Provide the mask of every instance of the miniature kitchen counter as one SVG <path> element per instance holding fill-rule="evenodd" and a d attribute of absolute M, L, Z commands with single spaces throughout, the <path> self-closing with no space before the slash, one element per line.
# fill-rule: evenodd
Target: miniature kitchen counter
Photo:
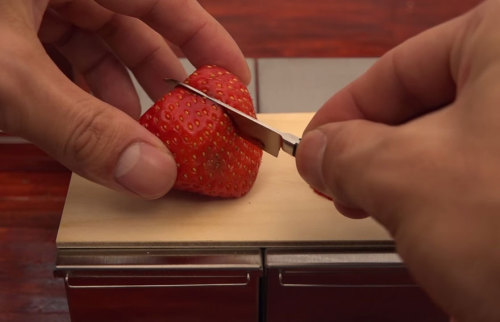
<path fill-rule="evenodd" d="M 370 321 L 446 321 L 444 316 L 414 283 L 394 251 L 392 241 L 387 232 L 372 219 L 350 220 L 339 214 L 330 201 L 316 194 L 298 175 L 293 158 L 283 153 L 277 159 L 265 153 L 256 184 L 247 195 L 238 199 L 214 199 L 181 192 L 172 192 L 160 200 L 146 201 L 130 195 L 113 191 L 90 182 L 76 175 L 72 176 L 57 238 L 58 257 L 55 274 L 65 279 L 71 316 L 74 321 L 144 320 L 202 321 L 306 321 L 308 317 L 315 317 L 311 321 L 331 321 L 335 316 L 340 320 L 370 317 Z M 283 131 L 300 135 L 312 116 L 309 112 L 288 114 L 260 114 L 259 119 Z"/>
<path fill-rule="evenodd" d="M 194 245 L 199 246 L 209 246 L 213 243 L 223 243 L 227 245 L 259 246 L 306 242 L 368 242 L 391 241 L 385 230 L 371 219 L 351 220 L 337 213 L 331 202 L 315 193 L 300 177 L 296 170 L 294 158 L 282 152 L 277 158 L 264 154 L 258 177 L 251 191 L 245 197 L 234 199 L 216 199 L 183 192 L 173 192 L 158 200 L 148 201 L 123 193 L 116 192 L 100 186 L 76 175 L 72 177 L 57 239 L 58 248 L 77 247 L 163 247 Z M 258 118 L 281 130 L 300 135 L 312 116 L 308 113 L 292 114 L 261 114 Z"/>

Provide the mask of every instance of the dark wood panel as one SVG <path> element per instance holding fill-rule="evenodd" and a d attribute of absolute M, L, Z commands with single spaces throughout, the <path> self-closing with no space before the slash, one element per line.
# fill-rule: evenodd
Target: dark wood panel
<path fill-rule="evenodd" d="M 44 152 L 32 144 L 0 144 L 0 173 L 6 172 L 9 173 L 19 171 L 28 172 L 26 171 L 43 172 L 67 172 L 66 168 L 60 164 L 56 162 Z"/>
<path fill-rule="evenodd" d="M 441 0 L 271 0 L 201 0 L 202 5 L 218 19 L 234 37 L 247 57 L 274 57 L 278 56 L 299 57 L 366 56 L 379 56 L 395 45 L 424 30 L 463 13 L 478 4 L 480 0 L 459 0 L 452 3 Z"/>
<path fill-rule="evenodd" d="M 94 288 L 75 288 L 67 287 L 68 298 L 71 308 L 72 321 L 163 321 L 167 320 L 188 322 L 201 321 L 230 321 L 253 322 L 258 320 L 259 292 L 259 283 L 260 271 L 250 271 L 198 270 L 192 271 L 185 269 L 180 271 L 155 271 L 153 275 L 139 271 L 127 272 L 125 277 L 114 276 L 100 277 L 85 277 L 85 273 L 79 272 L 77 277 L 70 278 L 69 283 L 73 286 L 94 286 Z M 105 286 L 116 285 L 154 285 L 158 287 L 131 287 L 109 288 Z"/>
<path fill-rule="evenodd" d="M 49 226 L 41 216 L 42 223 L 48 228 L 18 228 L 12 227 L 0 229 L 0 320 L 5 321 L 69 321 L 68 310 L 65 292 L 62 280 L 53 278 L 53 272 L 56 254 L 54 242 L 58 223 Z"/>
<path fill-rule="evenodd" d="M 69 321 L 67 302 L 63 282 L 53 277 L 53 271 L 56 257 L 55 240 L 68 185 L 70 172 L 39 149 L 30 144 L 2 144 L 0 148 L 0 321 Z"/>
<path fill-rule="evenodd" d="M 273 268 L 268 270 L 267 301 L 267 322 L 273 322 L 332 321 L 332 317 L 336 321 L 363 322 L 395 322 L 399 321 L 412 322 L 448 322 L 448 317 L 433 304 L 422 290 L 418 288 L 403 267 L 371 267 L 355 266 L 342 268 L 334 265 L 330 266 L 325 265 L 320 268 L 311 269 L 307 267 L 290 269 Z M 296 303 L 292 306 L 286 304 Z"/>
<path fill-rule="evenodd" d="M 35 313 L 37 314 L 23 313 L 10 313 L 6 314 L 1 314 L 2 320 L 12 322 L 16 321 L 29 322 L 66 322 L 70 321 L 69 315 L 67 313 L 45 314 Z"/>

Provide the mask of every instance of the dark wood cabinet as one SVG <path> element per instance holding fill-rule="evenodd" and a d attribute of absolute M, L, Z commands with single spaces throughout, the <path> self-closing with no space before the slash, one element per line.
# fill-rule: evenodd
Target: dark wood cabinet
<path fill-rule="evenodd" d="M 260 251 L 232 251 L 228 252 L 190 251 L 182 252 L 168 251 L 66 250 L 59 253 L 56 274 L 65 279 L 68 302 L 72 321 L 207 321 L 223 321 L 231 316 L 231 321 L 252 322 L 259 320 L 259 284 L 262 271 Z"/>
<path fill-rule="evenodd" d="M 431 302 L 427 296 L 414 282 L 396 254 L 388 252 L 347 252 L 334 250 L 270 250 L 266 254 L 267 294 L 267 322 L 320 321 L 352 321 L 417 322 L 448 321 L 446 316 Z"/>
<path fill-rule="evenodd" d="M 405 321 L 446 322 L 447 318 L 414 282 L 395 252 L 365 251 L 356 251 L 339 248 L 294 248 L 279 249 L 270 247 L 263 249 L 223 249 L 197 250 L 67 249 L 59 250 L 56 275 L 64 278 L 72 321 L 264 321 L 268 322 L 337 321 Z"/>

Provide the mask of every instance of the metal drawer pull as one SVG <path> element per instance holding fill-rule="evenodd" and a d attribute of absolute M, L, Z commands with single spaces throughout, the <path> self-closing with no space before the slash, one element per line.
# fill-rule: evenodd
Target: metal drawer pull
<path fill-rule="evenodd" d="M 330 287 L 335 288 L 333 287 L 340 288 L 361 288 L 365 287 L 376 288 L 409 288 L 409 287 L 413 288 L 418 287 L 414 284 L 357 284 L 343 284 L 331 283 L 327 284 L 313 283 L 290 283 L 284 282 L 283 277 L 283 273 L 279 271 L 279 282 L 280 286 L 285 287 Z"/>
<path fill-rule="evenodd" d="M 229 283 L 196 283 L 174 284 L 113 284 L 91 285 L 75 285 L 70 283 L 70 278 L 69 274 L 66 274 L 65 279 L 65 283 L 68 288 L 73 289 L 114 289 L 137 288 L 172 288 L 195 287 L 216 287 L 239 286 L 247 286 L 250 281 L 250 273 L 247 273 L 245 282 Z M 241 276 L 193 276 L 202 278 L 206 277 L 221 278 L 232 278 L 243 277 Z M 104 278 L 99 276 L 78 276 L 85 278 Z M 118 276 L 121 278 L 126 278 L 126 276 Z M 133 276 L 133 278 L 138 278 L 137 276 Z M 184 278 L 187 276 L 180 276 Z M 169 276 L 172 277 L 177 277 L 175 276 Z"/>

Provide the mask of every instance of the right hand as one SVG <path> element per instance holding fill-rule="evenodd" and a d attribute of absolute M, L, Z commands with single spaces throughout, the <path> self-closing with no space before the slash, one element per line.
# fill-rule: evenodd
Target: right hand
<path fill-rule="evenodd" d="M 307 128 L 297 151 L 297 167 L 303 178 L 318 190 L 332 197 L 341 212 L 352 217 L 371 216 L 387 228 L 394 238 L 398 252 L 417 281 L 444 310 L 461 322 L 500 321 L 500 40 L 500 0 L 490 0 L 463 16 L 425 32 L 395 48 L 385 55 L 365 74 L 330 99 L 317 113 Z"/>

